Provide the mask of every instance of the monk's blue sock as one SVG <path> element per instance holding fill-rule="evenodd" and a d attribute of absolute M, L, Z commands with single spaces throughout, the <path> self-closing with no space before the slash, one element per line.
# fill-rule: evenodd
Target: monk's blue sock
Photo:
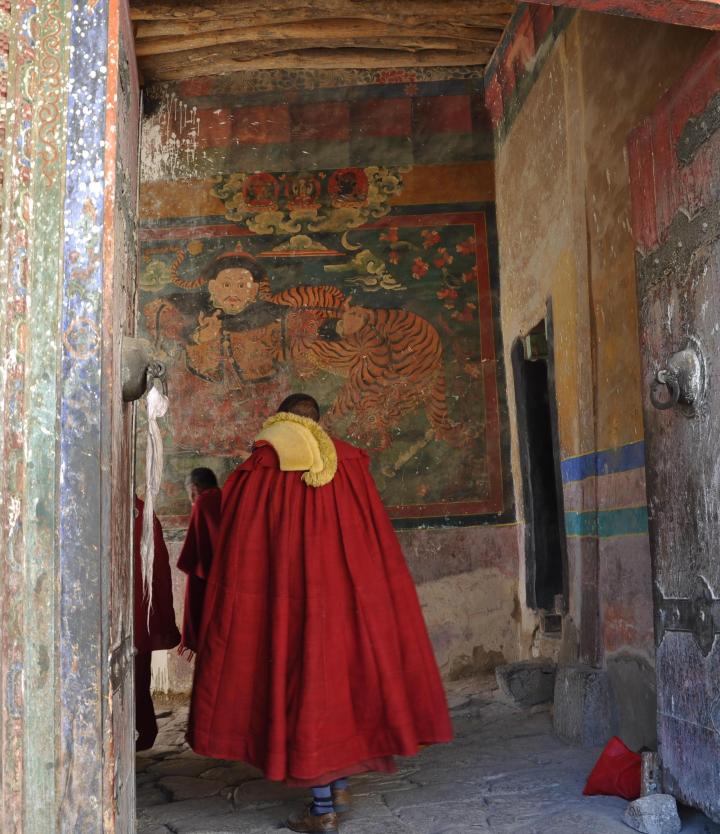
<path fill-rule="evenodd" d="M 311 813 L 318 816 L 334 812 L 333 811 L 332 788 L 331 785 L 316 787 L 312 788 L 313 803 L 312 804 Z"/>
<path fill-rule="evenodd" d="M 349 782 L 347 778 L 342 778 L 334 781 L 331 786 L 332 790 L 344 790 L 348 789 Z"/>

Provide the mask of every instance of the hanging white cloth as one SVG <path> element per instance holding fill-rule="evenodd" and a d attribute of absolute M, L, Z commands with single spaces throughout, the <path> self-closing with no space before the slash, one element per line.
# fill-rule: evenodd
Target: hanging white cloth
<path fill-rule="evenodd" d="M 154 551 L 154 533 L 153 528 L 154 502 L 160 488 L 163 469 L 163 445 L 161 433 L 157 421 L 167 413 L 170 401 L 154 385 L 149 391 L 147 397 L 147 413 L 148 433 L 146 449 L 146 483 L 142 534 L 140 547 L 143 579 L 143 592 L 147 601 L 148 621 L 152 607 L 152 598 Z"/>
<path fill-rule="evenodd" d="M 151 692 L 167 694 L 170 690 L 168 657 L 170 653 L 169 651 L 152 651 L 151 670 Z"/>

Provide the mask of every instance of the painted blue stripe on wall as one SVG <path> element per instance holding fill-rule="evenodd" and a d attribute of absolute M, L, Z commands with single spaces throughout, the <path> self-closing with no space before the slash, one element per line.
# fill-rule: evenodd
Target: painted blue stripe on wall
<path fill-rule="evenodd" d="M 561 470 L 563 483 L 579 481 L 592 476 L 604 475 L 641 468 L 645 465 L 645 452 L 644 441 L 638 441 L 619 448 L 590 453 L 576 457 L 567 459 L 561 462 Z"/>
<path fill-rule="evenodd" d="M 565 512 L 566 534 L 571 537 L 587 537 L 596 536 L 600 538 L 648 533 L 648 512 L 646 506 L 608 510 L 597 512 Z"/>

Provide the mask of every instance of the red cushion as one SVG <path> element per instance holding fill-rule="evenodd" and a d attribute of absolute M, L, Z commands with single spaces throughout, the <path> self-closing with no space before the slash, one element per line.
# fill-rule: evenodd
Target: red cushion
<path fill-rule="evenodd" d="M 633 752 L 617 737 L 613 737 L 608 743 L 601 754 L 590 775 L 583 791 L 584 795 L 599 795 L 618 796 L 631 801 L 640 797 L 641 791 L 641 758 L 640 754 Z"/>

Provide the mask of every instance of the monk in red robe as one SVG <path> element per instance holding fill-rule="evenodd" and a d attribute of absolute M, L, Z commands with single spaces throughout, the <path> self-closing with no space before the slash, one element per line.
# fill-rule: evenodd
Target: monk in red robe
<path fill-rule="evenodd" d="M 176 625 L 173 601 L 169 556 L 159 519 L 153 515 L 154 551 L 152 593 L 152 606 L 148 618 L 148 600 L 144 592 L 140 548 L 143 522 L 144 502 L 135 496 L 134 549 L 134 636 L 136 652 L 135 661 L 135 690 L 137 750 L 144 750 L 153 747 L 158 730 L 150 688 L 152 651 L 172 649 L 180 643 L 180 634 Z"/>
<path fill-rule="evenodd" d="M 219 527 L 222 494 L 213 471 L 205 467 L 199 467 L 192 470 L 186 481 L 186 486 L 192 505 L 192 511 L 185 540 L 176 566 L 187 575 L 181 644 L 178 650 L 181 655 L 187 653 L 190 659 L 196 653 L 206 587 L 206 581 L 210 571 L 216 539 Z"/>
<path fill-rule="evenodd" d="M 416 593 L 398 541 L 369 471 L 367 453 L 344 442 L 331 439 L 320 426 L 317 402 L 305 395 L 292 395 L 264 425 L 249 459 L 238 467 L 224 485 L 221 526 L 206 593 L 187 739 L 197 754 L 246 761 L 261 769 L 267 778 L 312 787 L 313 803 L 286 823 L 294 832 L 338 831 L 338 814 L 348 809 L 350 798 L 345 777 L 370 770 L 394 772 L 393 755 L 412 756 L 424 745 L 452 740 L 452 731 L 445 696 Z"/>

